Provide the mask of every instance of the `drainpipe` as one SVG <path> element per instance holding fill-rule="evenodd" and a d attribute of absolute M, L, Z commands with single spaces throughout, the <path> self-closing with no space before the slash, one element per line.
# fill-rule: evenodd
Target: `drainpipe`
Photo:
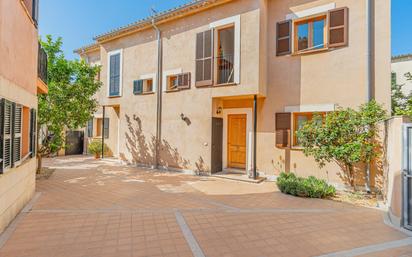
<path fill-rule="evenodd" d="M 374 43 L 373 45 L 374 39 L 374 0 L 366 0 L 366 8 L 367 16 L 366 20 L 367 36 L 367 71 L 366 82 L 367 90 L 366 101 L 369 102 L 373 100 L 374 98 L 374 54 L 373 56 L 374 50 Z M 370 185 L 370 163 L 367 163 L 366 167 L 365 186 L 367 192 L 369 193 L 371 192 Z"/>
<path fill-rule="evenodd" d="M 253 119 L 254 121 L 253 141 L 253 179 L 256 180 L 257 178 L 257 163 L 256 165 L 257 159 L 257 95 L 254 95 L 254 117 Z"/>
<path fill-rule="evenodd" d="M 102 154 L 101 158 L 104 159 L 104 140 L 105 136 L 104 136 L 105 120 L 105 106 L 103 106 L 102 117 L 103 115 L 102 122 L 102 147 L 101 152 L 102 150 Z"/>
<path fill-rule="evenodd" d="M 157 62 L 157 104 L 156 127 L 156 134 L 155 157 L 155 166 L 156 170 L 159 166 L 160 158 L 160 151 L 161 133 L 161 129 L 162 107 L 162 53 L 162 48 L 161 33 L 160 29 L 156 26 L 154 16 L 152 19 L 152 26 L 156 32 L 157 46 L 158 47 L 157 54 L 158 55 Z"/>

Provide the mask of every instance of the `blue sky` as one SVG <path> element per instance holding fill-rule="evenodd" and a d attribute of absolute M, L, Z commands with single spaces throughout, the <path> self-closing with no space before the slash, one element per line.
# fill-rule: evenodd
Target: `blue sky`
<path fill-rule="evenodd" d="M 78 47 L 94 42 L 92 40 L 93 36 L 133 22 L 139 19 L 147 17 L 150 13 L 150 8 L 153 7 L 159 11 L 168 9 L 183 4 L 189 0 L 40 0 L 40 35 L 43 36 L 49 34 L 63 37 L 63 49 L 67 57 L 72 59 L 77 57 L 71 52 Z M 408 53 L 412 53 L 412 19 L 410 18 L 412 14 L 412 0 L 392 0 L 392 54 L 395 55 Z"/>

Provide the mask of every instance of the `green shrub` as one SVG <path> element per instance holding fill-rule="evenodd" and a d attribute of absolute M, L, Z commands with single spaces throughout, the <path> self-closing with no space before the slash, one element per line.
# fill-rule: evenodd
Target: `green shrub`
<path fill-rule="evenodd" d="M 292 173 L 281 173 L 277 180 L 278 187 L 282 193 L 288 194 L 296 196 L 314 198 L 325 198 L 334 196 L 337 190 L 332 186 L 327 184 L 326 181 L 318 179 L 312 176 L 306 178 L 296 177 L 296 175 Z"/>
<path fill-rule="evenodd" d="M 100 140 L 93 140 L 88 146 L 88 151 L 93 154 L 97 157 L 100 157 L 102 152 L 102 141 Z M 109 149 L 107 145 L 105 143 L 104 146 L 104 150 L 105 154 L 109 152 Z"/>

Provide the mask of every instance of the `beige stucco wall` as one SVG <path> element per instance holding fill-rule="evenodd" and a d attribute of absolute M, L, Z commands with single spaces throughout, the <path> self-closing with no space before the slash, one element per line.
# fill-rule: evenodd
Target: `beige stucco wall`
<path fill-rule="evenodd" d="M 6 79 L 12 82 L 17 86 L 22 88 L 31 93 L 36 94 L 37 65 L 38 45 L 38 39 L 37 30 L 28 17 L 20 1 L 16 0 L 10 0 L 6 1 L 0 1 L 0 29 L 1 33 L 0 40 L 0 55 L 2 59 L 0 63 L 0 74 Z"/>
<path fill-rule="evenodd" d="M 29 159 L 29 161 L 25 163 L 21 166 L 13 169 L 9 171 L 4 174 L 0 175 L 0 234 L 20 211 L 31 198 L 35 190 L 35 179 L 36 159 Z"/>
<path fill-rule="evenodd" d="M 4 98 L 30 108 L 37 108 L 37 99 L 36 95 L 38 42 L 37 30 L 25 12 L 23 7 L 19 1 L 15 0 L 11 1 L 0 1 L 0 55 L 2 59 L 0 63 L 0 98 Z M 31 198 L 35 189 L 35 181 L 36 159 L 29 159 L 16 168 L 4 170 L 4 174 L 0 174 L 0 234 Z"/>
<path fill-rule="evenodd" d="M 400 221 L 402 214 L 402 187 L 403 189 L 402 180 L 403 161 L 404 137 L 403 125 L 410 122 L 409 118 L 397 116 L 385 122 L 382 126 L 382 132 L 384 136 L 386 144 L 385 143 L 386 150 L 385 163 L 384 199 L 388 207 L 388 212 L 393 223 L 400 225 Z"/>
<path fill-rule="evenodd" d="M 163 92 L 162 125 L 162 152 L 165 166 L 191 170 L 209 169 L 211 160 L 211 117 L 222 117 L 217 111 L 219 107 L 228 108 L 252 108 L 251 96 L 256 93 L 259 97 L 258 108 L 258 156 L 257 165 L 260 172 L 271 175 L 284 171 L 292 171 L 302 176 L 315 175 L 336 184 L 342 183 L 340 176 L 340 168 L 330 163 L 320 170 L 313 159 L 305 157 L 299 149 L 286 150 L 275 148 L 275 113 L 284 111 L 286 106 L 329 105 L 337 105 L 345 107 L 356 107 L 366 101 L 366 34 L 366 1 L 354 0 L 299 0 L 293 1 L 247 0 L 239 0 L 160 25 L 163 35 L 163 72 L 179 69 L 183 72 L 192 72 L 192 89 L 171 93 Z M 156 73 L 157 52 L 154 30 L 148 29 L 112 41 L 102 42 L 100 49 L 103 87 L 98 96 L 100 104 L 110 106 L 120 106 L 119 142 L 119 154 L 122 159 L 132 162 L 153 164 L 154 139 L 156 131 L 156 94 L 135 96 L 132 92 L 133 80 L 139 79 L 140 75 Z M 337 7 L 349 7 L 349 46 L 324 52 L 304 55 L 276 57 L 276 22 L 285 20 L 287 14 L 334 2 Z M 197 33 L 208 29 L 210 23 L 240 14 L 241 20 L 240 85 L 210 88 L 198 88 L 194 87 L 195 67 L 195 38 Z M 389 108 L 390 100 L 390 6 L 385 0 L 376 0 L 375 63 L 375 98 Z M 119 49 L 123 49 L 123 97 L 107 98 L 107 53 Z M 190 120 L 190 126 L 180 118 L 181 113 Z"/>

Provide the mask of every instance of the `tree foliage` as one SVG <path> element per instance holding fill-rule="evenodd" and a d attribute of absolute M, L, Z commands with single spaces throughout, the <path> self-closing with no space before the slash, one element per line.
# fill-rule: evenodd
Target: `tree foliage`
<path fill-rule="evenodd" d="M 406 97 L 402 91 L 401 91 L 403 85 L 397 85 L 396 81 L 392 80 L 392 105 L 393 115 L 405 115 L 411 117 L 412 117 L 412 92 L 407 96 Z M 412 74 L 409 72 L 404 75 L 407 79 L 408 80 L 412 80 Z"/>
<path fill-rule="evenodd" d="M 344 168 L 344 173 L 350 185 L 354 186 L 355 171 L 354 166 L 361 163 L 370 163 L 380 152 L 375 150 L 379 147 L 377 123 L 386 118 L 386 110 L 374 100 L 368 103 L 361 105 L 357 111 L 351 108 L 340 108 L 336 111 L 327 114 L 325 118 L 320 115 L 315 115 L 313 119 L 305 123 L 304 125 L 297 133 L 300 143 L 304 150 L 303 151 L 306 156 L 313 156 L 321 168 L 327 163 L 334 161 Z"/>
<path fill-rule="evenodd" d="M 43 133 L 41 136 L 42 140 L 38 150 L 38 157 L 40 158 L 56 152 L 64 146 L 64 130 L 84 127 L 95 111 L 97 107 L 97 102 L 93 97 L 102 84 L 95 79 L 101 67 L 92 67 L 82 60 L 71 61 L 66 59 L 62 51 L 62 38 L 53 39 L 49 34 L 41 44 L 47 53 L 48 59 L 48 94 L 38 95 L 38 119 L 39 127 Z"/>
<path fill-rule="evenodd" d="M 403 85 L 401 84 L 397 84 L 396 77 L 396 73 L 392 73 L 391 86 L 391 97 L 392 115 L 400 115 L 400 113 L 404 110 L 406 103 L 406 97 L 402 90 Z"/>

